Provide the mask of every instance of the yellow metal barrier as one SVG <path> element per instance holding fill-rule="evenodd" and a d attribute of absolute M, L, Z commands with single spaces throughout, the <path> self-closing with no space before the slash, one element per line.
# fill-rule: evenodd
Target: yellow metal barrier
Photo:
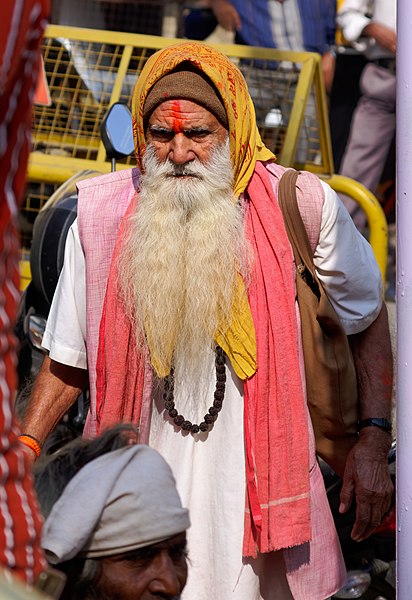
<path fill-rule="evenodd" d="M 388 234 L 388 229 L 386 217 L 382 208 L 378 200 L 366 187 L 350 178 L 340 175 L 334 175 L 330 178 L 325 179 L 337 193 L 341 193 L 351 197 L 359 204 L 366 214 L 368 220 L 369 230 L 369 241 L 372 247 L 381 272 L 383 280 L 385 283 L 387 262 Z"/>
<path fill-rule="evenodd" d="M 135 82 L 148 57 L 155 51 L 180 40 L 151 36 L 60 26 L 49 26 L 44 40 L 43 55 L 52 101 L 51 107 L 36 107 L 34 113 L 34 151 L 49 155 L 59 152 L 57 158 L 64 166 L 66 158 L 105 161 L 104 148 L 100 141 L 99 126 L 106 110 L 115 101 L 129 102 Z M 320 56 L 314 53 L 297 53 L 245 46 L 216 44 L 216 46 L 237 64 L 245 76 L 255 105 L 259 127 L 267 145 L 278 154 L 281 162 L 294 164 L 300 146 L 299 166 L 323 173 L 333 174 L 333 166 L 328 149 L 327 113 L 325 109 L 320 84 L 321 79 Z M 31 165 L 28 176 L 39 178 L 39 172 L 33 173 Z"/>
<path fill-rule="evenodd" d="M 148 57 L 157 50 L 179 41 L 160 37 L 71 27 L 48 26 L 44 40 L 43 53 L 52 102 L 51 107 L 34 107 L 33 151 L 30 157 L 28 175 L 30 184 L 22 214 L 26 220 L 28 239 L 23 236 L 23 246 L 30 248 L 30 229 L 35 215 L 58 186 L 80 170 L 91 169 L 104 173 L 110 170 L 100 138 L 100 124 L 109 106 L 116 100 L 129 104 L 134 85 Z M 314 172 L 327 179 L 335 189 L 346 193 L 360 203 L 367 213 L 371 232 L 370 240 L 383 272 L 386 259 L 386 237 L 380 233 L 386 227 L 377 200 L 358 183 L 334 175 L 326 98 L 322 76 L 320 56 L 314 53 L 300 53 L 245 46 L 213 44 L 238 65 L 246 80 L 255 106 L 258 126 L 265 144 L 276 153 L 281 164 Z M 130 156 L 119 168 L 123 168 L 135 162 Z"/>

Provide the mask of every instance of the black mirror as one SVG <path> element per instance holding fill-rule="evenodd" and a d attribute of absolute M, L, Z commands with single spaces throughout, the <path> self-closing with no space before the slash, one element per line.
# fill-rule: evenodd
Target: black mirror
<path fill-rule="evenodd" d="M 118 160 L 127 156 L 134 151 L 134 144 L 132 128 L 132 119 L 131 112 L 125 104 L 118 102 L 112 105 L 104 117 L 101 127 L 101 135 L 104 146 L 106 150 L 107 157 L 112 160 Z"/>

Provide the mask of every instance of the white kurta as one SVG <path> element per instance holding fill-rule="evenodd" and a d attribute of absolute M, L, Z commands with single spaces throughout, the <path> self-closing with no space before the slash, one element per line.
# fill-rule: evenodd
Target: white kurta
<path fill-rule="evenodd" d="M 188 532 L 188 543 L 190 564 L 188 581 L 181 600 L 209 600 L 213 598 L 224 600 L 322 600 L 340 588 L 343 582 L 337 574 L 344 569 L 338 541 L 327 499 L 319 466 L 316 460 L 313 431 L 308 413 L 309 432 L 311 508 L 313 544 L 311 548 L 310 561 L 314 571 L 322 580 L 320 587 L 325 593 L 321 597 L 308 588 L 293 596 L 289 585 L 285 567 L 285 558 L 289 568 L 296 568 L 299 562 L 292 548 L 288 550 L 284 559 L 283 551 L 260 555 L 256 559 L 242 560 L 243 527 L 246 491 L 243 422 L 243 384 L 228 364 L 226 368 L 227 381 L 223 407 L 211 431 L 194 436 L 178 429 L 164 410 L 161 387 L 155 386 L 149 443 L 159 451 L 171 466 L 177 482 L 177 487 L 183 503 L 190 511 L 192 526 Z M 208 381 L 197 390 L 195 398 L 190 397 L 183 388 L 175 390 L 175 404 L 179 412 L 193 422 L 200 423 L 212 403 L 216 380 L 213 358 L 211 354 Z M 329 550 L 327 567 L 325 569 L 324 548 Z M 296 586 L 296 581 L 292 578 L 291 587 Z"/>
<path fill-rule="evenodd" d="M 172 467 L 183 504 L 189 507 L 193 526 L 188 533 L 188 543 L 190 564 L 188 581 L 182 599 L 192 600 L 209 599 L 257 600 L 261 598 L 259 582 L 255 570 L 261 567 L 260 561 L 252 561 L 248 564 L 242 564 L 243 521 L 245 505 L 245 467 L 243 435 L 243 385 L 231 368 L 226 368 L 227 380 L 223 407 L 213 428 L 210 432 L 194 436 L 183 432 L 173 425 L 169 416 L 165 413 L 161 388 L 155 394 L 152 413 L 149 443 L 159 451 Z M 195 399 L 188 397 L 183 390 L 175 389 L 175 403 L 179 412 L 192 422 L 200 423 L 213 402 L 216 380 L 213 356 L 211 354 L 209 383 L 197 391 Z M 268 599 L 283 599 L 292 598 L 285 578 L 284 569 L 277 569 L 276 585 Z"/>
<path fill-rule="evenodd" d="M 227 383 L 223 407 L 213 428 L 208 434 L 193 435 L 183 433 L 171 423 L 163 408 L 161 390 L 155 385 L 149 442 L 163 455 L 172 467 L 183 504 L 189 508 L 192 524 L 188 534 L 190 565 L 188 583 L 183 595 L 184 600 L 287 600 L 292 597 L 286 580 L 282 553 L 272 553 L 253 561 L 242 562 L 242 550 L 245 498 L 245 469 L 243 423 L 243 384 L 227 366 Z M 322 217 L 321 238 L 315 254 L 315 265 L 348 334 L 365 329 L 376 317 L 381 307 L 382 290 L 379 272 L 369 246 L 356 230 L 333 190 L 325 185 L 326 195 Z M 50 314 L 43 343 L 54 360 L 86 369 L 84 260 L 75 224 L 68 238 L 64 267 Z M 332 594 L 340 583 L 337 579 L 328 581 L 322 547 L 337 547 L 333 527 L 328 526 L 328 515 L 324 490 L 312 484 L 314 477 L 319 484 L 318 468 L 313 457 L 311 492 L 318 490 L 311 497 L 312 511 L 321 510 L 326 526 L 314 532 L 317 550 L 310 559 L 322 567 L 324 598 Z M 197 390 L 195 399 L 188 397 L 184 390 L 175 389 L 175 401 L 178 411 L 191 421 L 199 423 L 213 402 L 215 383 L 213 356 L 211 355 L 210 376 L 202 389 Z M 302 591 L 297 600 L 323 600 Z M 327 560 L 338 564 L 341 558 L 337 549 Z"/>

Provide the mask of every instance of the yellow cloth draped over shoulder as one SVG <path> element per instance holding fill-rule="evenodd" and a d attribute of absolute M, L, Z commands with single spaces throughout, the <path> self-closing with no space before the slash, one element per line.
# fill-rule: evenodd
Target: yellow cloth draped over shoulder
<path fill-rule="evenodd" d="M 149 58 L 145 66 L 144 73 L 139 76 L 132 101 L 133 127 L 136 146 L 139 150 L 136 161 L 141 168 L 141 157 L 145 151 L 146 141 L 143 125 L 143 109 L 147 94 L 156 82 L 183 62 L 188 61 L 209 77 L 221 95 L 228 117 L 231 158 L 234 172 L 234 191 L 237 198 L 244 192 L 255 170 L 256 161 L 272 161 L 277 158 L 262 142 L 256 123 L 255 110 L 244 79 L 237 67 L 231 63 L 225 55 L 208 46 L 194 42 L 171 45 Z M 237 288 L 233 303 L 233 317 L 231 326 L 225 331 L 219 329 L 216 333 L 215 340 L 227 354 L 237 375 L 244 381 L 256 372 L 256 342 L 254 326 L 243 280 L 239 274 Z M 164 377 L 170 372 L 173 350 L 171 346 L 167 364 L 165 364 L 151 350 L 150 337 L 149 333 L 148 341 L 152 365 L 159 376 Z"/>

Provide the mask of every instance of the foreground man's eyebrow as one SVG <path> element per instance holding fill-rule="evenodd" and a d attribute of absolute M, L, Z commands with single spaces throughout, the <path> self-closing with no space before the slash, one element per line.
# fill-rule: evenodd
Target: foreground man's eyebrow
<path fill-rule="evenodd" d="M 210 129 L 202 126 L 197 127 L 193 127 L 185 129 L 183 127 L 177 131 L 172 128 L 167 128 L 154 125 L 148 127 L 149 133 L 153 136 L 165 136 L 163 137 L 173 136 L 177 133 L 182 133 L 189 138 L 197 136 L 205 136 L 211 133 Z"/>

